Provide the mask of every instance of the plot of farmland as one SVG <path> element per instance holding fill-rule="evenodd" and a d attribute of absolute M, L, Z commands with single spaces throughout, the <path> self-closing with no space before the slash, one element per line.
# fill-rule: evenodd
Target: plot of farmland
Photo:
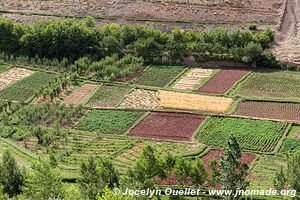
<path fill-rule="evenodd" d="M 36 72 L 32 74 L 32 75 L 25 78 L 10 85 L 2 90 L 0 90 L 0 98 L 2 99 L 14 101 L 26 101 L 30 99 L 34 94 L 37 91 L 55 79 L 56 75 L 50 74 L 51 73 L 40 72 Z"/>
<path fill-rule="evenodd" d="M 147 68 L 143 73 L 134 80 L 134 83 L 141 85 L 152 86 L 159 87 L 163 87 L 165 86 L 175 78 L 184 68 L 179 66 L 150 66 L 152 67 Z"/>
<path fill-rule="evenodd" d="M 190 94 L 175 92 L 166 91 L 160 90 L 159 92 L 159 96 L 161 107 L 168 109 L 192 110 L 202 111 L 205 112 L 222 113 L 226 113 L 229 109 L 233 101 L 231 98 L 219 97 L 207 96 L 194 94 Z"/>
<path fill-rule="evenodd" d="M 134 128 L 130 131 L 130 135 L 143 137 L 150 138 L 170 140 L 185 141 L 191 141 L 194 133 L 201 123 L 205 118 L 205 117 L 198 115 L 185 114 L 169 113 L 152 113 L 146 117 Z"/>
<path fill-rule="evenodd" d="M 34 72 L 31 71 L 26 69 L 20 68 L 13 68 L 0 74 L 0 89 L 2 89 L 13 83 L 17 82 L 17 81 L 29 76 Z"/>
<path fill-rule="evenodd" d="M 267 152 L 272 152 L 283 135 L 288 124 L 285 123 L 269 121 L 238 118 L 224 117 L 210 117 L 201 127 L 199 131 L 196 136 L 197 140 L 206 144 L 214 145 L 222 147 L 226 146 L 229 139 L 230 135 L 236 136 L 237 140 L 242 148 L 245 150 L 249 150 Z"/>
<path fill-rule="evenodd" d="M 143 114 L 143 112 L 133 111 L 110 110 L 109 110 L 93 110 L 89 112 L 88 111 L 87 115 L 80 119 L 79 123 L 77 124 L 76 128 L 80 130 L 91 131 L 95 131 L 101 133 L 109 133 L 118 134 L 126 132 Z"/>
<path fill-rule="evenodd" d="M 241 85 L 235 92 L 235 95 L 250 97 L 251 96 L 257 97 L 276 98 L 296 99 L 300 99 L 300 72 L 284 71 L 265 70 L 265 71 L 256 72 L 246 79 Z"/>
<path fill-rule="evenodd" d="M 290 121 L 296 121 L 300 122 L 300 104 L 292 103 L 287 103 L 269 102 L 247 101 L 243 102 L 241 102 L 235 113 L 237 115 L 245 116 L 249 116 L 259 118 L 274 119 Z"/>
<path fill-rule="evenodd" d="M 208 79 L 212 74 L 214 70 L 210 69 L 192 69 L 183 77 L 178 81 L 177 81 L 173 87 L 173 89 L 186 90 L 193 90 L 196 85 L 200 83 L 200 82 Z"/>
<path fill-rule="evenodd" d="M 120 102 L 124 96 L 130 92 L 131 88 L 127 87 L 121 87 L 110 85 L 105 85 L 100 87 L 89 101 L 88 104 L 88 106 L 95 108 L 99 108 L 104 107 L 113 108 L 117 106 Z"/>
<path fill-rule="evenodd" d="M 91 84 L 85 84 L 81 86 L 73 91 L 70 95 L 65 98 L 64 103 L 68 105 L 73 105 L 84 104 L 88 99 L 90 94 L 91 95 L 97 87 L 97 85 Z"/>
<path fill-rule="evenodd" d="M 201 93 L 222 94 L 223 94 L 229 90 L 233 85 L 250 71 L 250 69 L 229 69 L 223 68 L 225 69 L 222 69 L 213 77 L 202 87 L 198 90 Z"/>
<path fill-rule="evenodd" d="M 265 155 L 260 158 L 254 168 L 252 169 L 248 179 L 249 179 L 250 182 L 249 189 L 260 189 L 264 190 L 267 188 L 274 188 L 274 179 L 277 172 L 279 172 L 281 167 L 283 167 L 283 169 L 287 168 L 287 165 L 285 156 L 281 154 L 279 154 L 274 156 L 272 155 Z"/>
<path fill-rule="evenodd" d="M 125 108 L 144 109 L 153 109 L 160 108 L 160 104 L 157 91 L 146 90 L 140 89 L 136 89 L 129 94 L 120 105 L 121 108 Z"/>

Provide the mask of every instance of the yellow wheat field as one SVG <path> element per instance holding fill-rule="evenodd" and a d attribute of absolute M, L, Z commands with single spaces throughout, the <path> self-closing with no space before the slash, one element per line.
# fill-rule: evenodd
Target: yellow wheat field
<path fill-rule="evenodd" d="M 217 113 L 226 113 L 229 109 L 233 101 L 231 98 L 219 97 L 206 96 L 204 95 L 190 94 L 175 92 L 159 90 L 159 96 L 161 107 L 168 109 L 192 110 Z"/>

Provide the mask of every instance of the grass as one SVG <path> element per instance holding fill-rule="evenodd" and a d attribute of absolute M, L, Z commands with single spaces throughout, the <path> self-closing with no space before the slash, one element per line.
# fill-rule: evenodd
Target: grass
<path fill-rule="evenodd" d="M 36 72 L 30 76 L 23 79 L 7 87 L 0 91 L 0 98 L 5 100 L 16 101 L 20 101 L 20 102 L 24 101 L 28 101 L 34 94 L 39 89 L 55 79 L 55 75 L 43 72 Z"/>
<path fill-rule="evenodd" d="M 265 70 L 261 71 L 255 72 L 251 75 L 234 91 L 234 95 L 239 96 L 245 97 L 249 97 L 274 98 L 283 99 L 300 100 L 300 84 L 294 84 L 300 81 L 300 74 L 297 72 L 287 71 L 283 71 Z"/>
<path fill-rule="evenodd" d="M 175 78 L 184 68 L 180 66 L 152 66 L 148 68 L 134 80 L 134 83 L 140 85 L 152 86 L 157 87 L 163 87 L 165 86 Z"/>
<path fill-rule="evenodd" d="M 230 135 L 235 135 L 240 145 L 244 150 L 248 150 L 264 152 L 272 152 L 283 135 L 288 124 L 285 123 L 269 121 L 238 118 L 224 117 L 210 117 L 199 130 L 196 136 L 197 140 L 206 144 L 214 145 L 222 147 L 226 147 Z"/>
<path fill-rule="evenodd" d="M 288 135 L 289 138 L 295 138 L 299 135 L 297 134 L 300 134 L 300 125 L 293 125 L 291 128 L 291 129 Z"/>
<path fill-rule="evenodd" d="M 282 147 L 280 151 L 282 153 L 290 153 L 294 151 L 299 149 L 300 147 L 300 139 L 296 138 L 286 138 L 283 143 Z"/>
<path fill-rule="evenodd" d="M 272 156 L 274 155 L 267 155 L 261 156 L 252 170 L 249 177 L 250 177 L 250 185 L 248 189 L 256 189 L 269 190 L 270 188 L 274 188 L 274 186 L 273 182 L 276 172 L 279 172 L 281 167 L 285 168 L 287 167 L 285 155 L 279 155 Z"/>
<path fill-rule="evenodd" d="M 0 72 L 2 72 L 10 68 L 10 66 L 6 64 L 2 63 L 1 64 L 1 59 L 0 62 Z"/>
<path fill-rule="evenodd" d="M 89 112 L 88 111 L 87 115 L 80 119 L 80 120 L 76 127 L 77 129 L 87 131 L 95 131 L 101 133 L 109 133 L 118 134 L 126 132 L 138 119 L 142 116 L 143 112 L 133 111 L 110 110 L 109 110 L 93 110 Z"/>
<path fill-rule="evenodd" d="M 88 103 L 88 106 L 95 108 L 106 107 L 116 107 L 121 101 L 124 97 L 124 96 L 130 92 L 131 88 L 127 87 L 120 87 L 112 85 L 103 85 L 97 90 Z"/>

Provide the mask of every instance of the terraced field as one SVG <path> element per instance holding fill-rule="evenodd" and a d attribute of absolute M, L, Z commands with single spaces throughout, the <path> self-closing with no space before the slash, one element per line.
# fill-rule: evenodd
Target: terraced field
<path fill-rule="evenodd" d="M 129 135 L 134 136 L 149 138 L 159 139 L 166 140 L 187 141 L 191 141 L 194 133 L 198 127 L 202 122 L 205 118 L 205 117 L 198 115 L 183 114 L 175 113 L 152 113 L 146 117 L 135 127 L 130 131 Z"/>
<path fill-rule="evenodd" d="M 93 110 L 89 112 L 85 115 L 85 116 L 81 118 L 76 127 L 77 129 L 87 131 L 94 131 L 100 133 L 104 133 L 121 134 L 126 132 L 135 122 L 141 118 L 144 113 L 143 112 L 135 111 L 110 110 Z"/>
<path fill-rule="evenodd" d="M 272 119 L 276 119 L 286 121 L 300 122 L 300 104 L 290 103 L 268 102 L 250 101 L 246 101 L 240 103 L 235 113 L 237 115 L 254 117 L 259 118 Z"/>
<path fill-rule="evenodd" d="M 47 85 L 47 84 L 55 79 L 56 75 L 48 73 L 42 72 L 36 72 L 29 76 L 27 76 L 28 74 L 26 70 L 25 74 L 26 74 L 27 77 L 17 82 L 16 82 L 1 90 L 0 91 L 0 99 L 15 101 L 28 101 L 35 93 L 37 91 L 43 87 Z"/>
<path fill-rule="evenodd" d="M 196 85 L 201 84 L 201 82 L 203 82 L 207 81 L 214 71 L 213 69 L 200 69 L 194 68 L 196 69 L 191 69 L 186 75 L 181 78 L 174 84 L 172 88 L 174 89 L 183 90 L 192 90 L 194 89 Z"/>
<path fill-rule="evenodd" d="M 122 99 L 129 93 L 131 89 L 130 87 L 126 87 L 109 85 L 103 85 L 98 89 L 89 101 L 88 104 L 89 107 L 96 108 L 103 108 L 101 107 L 112 108 L 117 107 L 120 102 L 121 104 Z"/>
<path fill-rule="evenodd" d="M 0 74 L 0 89 L 2 89 L 26 77 L 30 76 L 33 72 L 29 70 L 21 68 L 13 68 Z"/>
<path fill-rule="evenodd" d="M 163 87 L 165 86 L 175 78 L 184 68 L 179 66 L 152 66 L 148 68 L 142 73 L 134 80 L 134 83 L 140 85 L 152 86 L 159 87 Z"/>
<path fill-rule="evenodd" d="M 234 95 L 249 97 L 278 98 L 283 99 L 287 99 L 300 100 L 300 76 L 299 72 L 287 71 L 263 70 L 265 71 L 259 71 L 254 73 L 243 82 L 237 89 L 234 93 Z"/>
<path fill-rule="evenodd" d="M 68 105 L 77 105 L 86 103 L 86 102 L 91 94 L 96 90 L 97 86 L 98 85 L 90 84 L 85 84 L 76 89 L 68 96 L 64 99 L 64 103 Z"/>
<path fill-rule="evenodd" d="M 218 146 L 225 147 L 230 135 L 235 135 L 241 147 L 245 150 L 250 150 L 264 152 L 272 152 L 275 148 L 277 144 L 282 137 L 286 129 L 287 125 L 286 123 L 258 120 L 238 118 L 222 117 L 211 117 L 203 124 L 198 132 L 195 137 L 198 141 L 206 144 Z"/>

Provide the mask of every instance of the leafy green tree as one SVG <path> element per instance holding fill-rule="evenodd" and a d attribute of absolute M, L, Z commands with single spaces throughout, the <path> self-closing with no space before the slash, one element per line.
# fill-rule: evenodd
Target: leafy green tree
<path fill-rule="evenodd" d="M 96 162 L 94 158 L 89 158 L 87 162 L 88 163 L 82 163 L 81 168 L 81 172 L 82 178 L 80 182 L 80 188 L 83 195 L 92 200 L 97 198 L 95 197 L 102 194 L 105 187 L 112 189 L 119 186 L 119 178 L 118 173 L 115 169 L 110 161 L 106 159 L 100 159 L 99 163 Z"/>
<path fill-rule="evenodd" d="M 206 182 L 207 176 L 207 172 L 206 172 L 204 164 L 202 160 L 198 159 L 197 159 L 195 163 L 194 162 L 191 168 L 190 176 L 192 180 L 193 183 L 198 186 L 202 186 Z"/>
<path fill-rule="evenodd" d="M 32 170 L 28 177 L 26 179 L 25 183 L 25 187 L 23 187 L 24 193 L 24 195 L 28 198 L 32 200 L 51 199 L 63 199 L 65 196 L 65 189 L 62 182 L 61 175 L 58 168 L 53 166 L 48 158 L 35 162 L 32 166 Z"/>
<path fill-rule="evenodd" d="M 121 195 L 117 195 L 112 192 L 107 186 L 104 190 L 102 195 L 101 196 L 97 196 L 97 200 L 135 200 L 135 198 L 131 196 L 124 196 L 120 194 Z"/>
<path fill-rule="evenodd" d="M 179 157 L 178 159 L 177 157 L 176 163 L 173 170 L 180 184 L 184 185 L 184 184 L 188 177 L 190 177 L 192 170 L 192 168 L 189 162 L 185 159 L 181 157 Z M 192 172 L 195 173 L 195 171 Z M 194 174 L 195 176 L 197 175 L 195 174 Z"/>
<path fill-rule="evenodd" d="M 300 151 L 298 151 L 300 150 L 296 151 L 291 155 L 290 156 L 288 160 L 288 181 L 290 185 L 291 188 L 296 190 L 299 191 L 300 191 L 300 181 L 299 183 L 300 177 Z"/>
<path fill-rule="evenodd" d="M 277 172 L 274 178 L 274 181 L 273 181 L 275 188 L 279 191 L 280 191 L 284 189 L 287 183 L 287 180 L 282 167 L 281 166 L 280 172 Z"/>
<path fill-rule="evenodd" d="M 3 187 L 3 192 L 7 194 L 10 198 L 21 193 L 21 187 L 23 186 L 24 182 L 24 172 L 21 171 L 18 167 L 16 162 L 14 158 L 9 151 L 5 151 L 2 158 L 2 162 L 0 165 L 0 183 Z"/>
<path fill-rule="evenodd" d="M 223 187 L 223 189 L 232 191 L 232 194 L 235 194 L 237 190 L 245 190 L 249 183 L 246 180 L 247 172 L 249 168 L 246 164 L 241 164 L 241 160 L 242 152 L 240 147 L 235 137 L 231 135 L 229 140 L 228 145 L 225 149 L 224 155 L 221 160 L 219 165 L 220 175 L 219 180 Z M 236 197 L 232 196 L 228 196 L 227 199 L 239 199 L 239 196 Z"/>

